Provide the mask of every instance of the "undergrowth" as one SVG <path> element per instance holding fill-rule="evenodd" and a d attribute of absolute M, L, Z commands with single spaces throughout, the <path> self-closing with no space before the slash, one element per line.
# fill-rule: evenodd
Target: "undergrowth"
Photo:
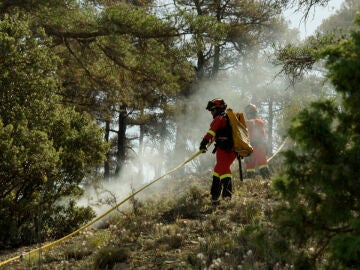
<path fill-rule="evenodd" d="M 81 233 L 62 244 L 36 257 L 12 264 L 10 269 L 115 269 L 264 269 L 291 269 L 283 257 L 284 251 L 289 248 L 281 238 L 272 228 L 271 213 L 274 202 L 271 197 L 270 182 L 259 178 L 245 181 L 234 180 L 234 193 L 231 201 L 222 201 L 219 207 L 211 207 L 208 189 L 211 183 L 207 180 L 198 179 L 196 183 L 191 178 L 191 183 L 172 182 L 173 191 L 176 185 L 184 187 L 182 192 L 159 191 L 152 193 L 151 199 L 137 198 L 132 199 L 130 206 L 109 217 L 97 228 L 93 228 Z"/>

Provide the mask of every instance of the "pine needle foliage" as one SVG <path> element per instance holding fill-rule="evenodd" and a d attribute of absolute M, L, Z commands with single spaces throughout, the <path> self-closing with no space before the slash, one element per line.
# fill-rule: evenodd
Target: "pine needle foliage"
<path fill-rule="evenodd" d="M 285 174 L 274 181 L 274 188 L 287 203 L 278 208 L 276 212 L 276 218 L 280 234 L 287 235 L 293 256 L 295 269 L 358 269 L 360 265 L 360 252 L 359 209 L 360 187 L 359 183 L 360 167 L 360 127 L 359 123 L 360 115 L 358 107 L 360 103 L 360 31 L 352 33 L 350 38 L 341 41 L 336 44 L 327 46 L 317 52 L 321 58 L 325 58 L 329 79 L 343 99 L 340 105 L 331 100 L 314 102 L 310 107 L 302 111 L 294 120 L 289 132 L 290 137 L 295 141 L 295 147 L 285 153 L 287 169 Z M 360 23 L 360 15 L 355 22 Z"/>

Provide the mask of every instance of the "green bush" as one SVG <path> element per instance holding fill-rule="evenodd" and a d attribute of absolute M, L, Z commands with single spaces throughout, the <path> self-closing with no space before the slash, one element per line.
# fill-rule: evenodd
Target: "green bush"
<path fill-rule="evenodd" d="M 105 247 L 100 250 L 96 256 L 94 264 L 94 268 L 95 270 L 102 269 L 111 269 L 118 263 L 122 263 L 126 262 L 130 255 L 130 251 L 128 249 L 119 247 Z"/>
<path fill-rule="evenodd" d="M 200 216 L 203 208 L 207 203 L 206 197 L 204 196 L 203 192 L 199 187 L 195 186 L 191 186 L 189 191 L 184 195 L 174 201 L 171 209 L 163 213 L 162 217 L 165 222 L 174 222 L 178 218 L 190 218 L 188 219 L 196 218 Z"/>
<path fill-rule="evenodd" d="M 52 238 L 59 238 L 72 232 L 77 228 L 83 225 L 88 221 L 92 219 L 96 216 L 94 210 L 90 207 L 77 207 L 72 199 L 68 205 L 63 206 L 63 205 L 55 207 L 55 214 L 53 214 L 47 225 L 48 225 L 49 231 L 48 235 Z"/>
<path fill-rule="evenodd" d="M 88 208 L 75 207 L 72 203 L 60 205 L 59 203 L 81 195 L 80 183 L 87 177 L 91 177 L 90 172 L 103 161 L 107 147 L 100 128 L 88 114 L 79 112 L 61 101 L 61 84 L 57 71 L 59 60 L 54 51 L 48 46 L 51 41 L 42 29 L 32 28 L 30 15 L 18 14 L 10 15 L 4 13 L 0 23 L 0 57 L 1 61 L 0 90 L 0 203 L 0 248 L 9 246 L 11 247 L 44 241 L 48 235 L 59 236 L 77 229 L 79 225 L 93 217 L 93 212 Z"/>

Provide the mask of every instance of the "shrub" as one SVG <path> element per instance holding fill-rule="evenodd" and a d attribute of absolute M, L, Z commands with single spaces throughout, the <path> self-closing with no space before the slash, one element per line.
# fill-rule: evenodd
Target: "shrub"
<path fill-rule="evenodd" d="M 118 263 L 123 263 L 127 261 L 130 255 L 130 251 L 126 248 L 116 247 L 106 247 L 102 249 L 101 249 L 96 256 L 94 264 L 94 269 L 111 269 Z"/>

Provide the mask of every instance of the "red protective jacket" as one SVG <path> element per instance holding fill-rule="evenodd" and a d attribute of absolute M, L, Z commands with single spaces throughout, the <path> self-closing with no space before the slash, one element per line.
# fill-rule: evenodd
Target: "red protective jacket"
<path fill-rule="evenodd" d="M 210 128 L 204 137 L 205 140 L 210 141 L 214 139 L 215 139 L 216 147 L 227 150 L 232 148 L 232 137 L 231 128 L 229 124 L 229 121 L 225 112 L 222 112 L 222 113 L 215 115 L 210 125 Z"/>
<path fill-rule="evenodd" d="M 236 153 L 232 149 L 232 138 L 231 129 L 225 112 L 215 115 L 213 120 L 210 125 L 210 128 L 203 138 L 208 141 L 215 140 L 216 148 L 216 164 L 214 168 L 214 175 L 221 179 L 229 177 L 231 178 L 231 165 L 236 157 Z"/>

